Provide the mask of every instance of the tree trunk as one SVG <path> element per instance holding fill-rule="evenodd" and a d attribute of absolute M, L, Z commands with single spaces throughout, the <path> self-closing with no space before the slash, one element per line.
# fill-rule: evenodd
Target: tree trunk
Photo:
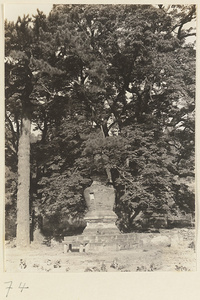
<path fill-rule="evenodd" d="M 31 121 L 27 118 L 23 118 L 21 126 L 21 135 L 19 139 L 18 156 L 18 181 L 17 204 L 17 247 L 25 247 L 29 246 L 30 242 L 30 232 L 29 209 L 29 201 L 30 179 L 30 141 Z"/>
<path fill-rule="evenodd" d="M 107 167 L 105 168 L 108 180 L 109 183 L 113 183 L 112 178 L 111 170 Z M 101 129 L 104 140 L 106 137 L 106 136 L 103 129 L 103 126 L 101 126 Z"/>

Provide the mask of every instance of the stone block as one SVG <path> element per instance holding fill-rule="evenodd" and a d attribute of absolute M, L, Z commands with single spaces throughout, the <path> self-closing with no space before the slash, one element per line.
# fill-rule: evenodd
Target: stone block
<path fill-rule="evenodd" d="M 170 247 L 171 245 L 171 239 L 169 237 L 165 236 L 156 236 L 158 237 L 153 237 L 150 242 L 151 246 L 166 247 Z"/>

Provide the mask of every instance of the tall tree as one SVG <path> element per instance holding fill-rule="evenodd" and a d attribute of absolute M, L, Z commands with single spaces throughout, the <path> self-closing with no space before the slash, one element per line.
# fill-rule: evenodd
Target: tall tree
<path fill-rule="evenodd" d="M 30 105 L 29 98 L 32 91 L 31 72 L 28 66 L 30 60 L 25 55 L 19 52 L 12 52 L 12 58 L 10 57 L 11 61 L 12 61 L 9 65 L 9 76 L 7 79 L 9 82 L 9 86 L 6 91 L 6 98 L 12 101 L 12 106 L 18 101 L 20 108 L 20 116 L 18 116 L 17 122 L 19 125 L 19 137 L 17 153 L 18 155 L 18 181 L 17 204 L 17 246 L 28 246 L 30 242 L 29 209 L 29 200 L 30 178 L 30 144 L 31 122 L 31 118 Z M 15 107 L 14 111 L 9 111 L 11 118 L 16 112 Z M 7 67 L 8 69 L 8 62 Z"/>
<path fill-rule="evenodd" d="M 41 213 L 54 223 L 56 219 L 58 225 L 60 218 L 77 217 L 83 214 L 85 207 L 82 190 L 91 182 L 92 174 L 106 175 L 106 169 L 117 191 L 116 209 L 119 216 L 119 226 L 127 231 L 137 227 L 146 218 L 150 218 L 155 214 L 179 215 L 194 212 L 194 195 L 187 185 L 187 178 L 193 178 L 194 126 L 195 47 L 184 42 L 187 36 L 194 33 L 185 29 L 186 22 L 190 22 L 195 16 L 194 6 L 157 7 L 148 5 L 54 5 L 52 11 L 46 19 L 40 12 L 35 18 L 33 30 L 34 40 L 31 51 L 31 67 L 34 85 L 31 100 L 37 107 L 32 114 L 32 119 L 41 134 L 41 140 L 34 144 L 31 155 L 32 171 L 35 175 L 35 183 L 34 187 Z"/>
<path fill-rule="evenodd" d="M 82 157 L 77 159 L 75 164 L 85 168 L 88 163 L 94 171 L 102 171 L 109 167 L 118 180 L 114 180 L 115 187 L 119 189 L 120 199 L 132 199 L 130 203 L 126 200 L 124 207 L 119 204 L 119 210 L 127 208 L 131 223 L 141 209 L 145 211 L 151 205 L 153 211 L 167 212 L 168 207 L 175 214 L 185 211 L 193 211 L 194 199 L 191 192 L 191 203 L 186 205 L 184 209 L 182 203 L 178 201 L 177 190 L 180 185 L 173 186 L 172 183 L 178 171 L 171 167 L 174 163 L 178 167 L 179 160 L 174 161 L 174 153 L 179 156 L 181 148 L 188 144 L 188 154 L 192 160 L 193 138 L 189 133 L 193 132 L 194 93 L 195 75 L 195 50 L 193 45 L 185 44 L 186 34 L 179 34 L 183 29 L 183 19 L 189 21 L 195 17 L 195 10 L 193 6 L 180 10 L 180 8 L 166 10 L 150 6 L 108 6 L 101 5 L 97 6 L 71 6 L 55 5 L 49 17 L 49 21 L 55 44 L 51 44 L 56 55 L 52 56 L 52 61 L 55 65 L 71 72 L 71 97 L 82 109 L 82 113 L 97 130 L 103 129 L 104 134 L 107 138 L 103 140 L 100 133 L 91 134 L 82 145 L 83 147 Z M 122 149 L 116 142 L 121 137 L 131 137 L 131 131 L 135 132 L 132 145 L 125 139 Z M 141 182 L 141 188 L 139 194 L 141 205 L 138 205 L 138 198 L 133 196 L 136 190 L 131 188 L 131 181 L 136 186 Z M 188 143 L 180 139 L 182 130 L 188 131 Z M 113 160 L 112 152 L 116 148 L 120 150 Z M 112 132 L 118 132 L 118 137 L 111 137 Z M 143 137 L 143 141 L 138 140 L 136 134 Z M 188 14 L 189 9 L 190 19 L 183 18 Z M 146 198 L 146 205 L 141 199 Z M 119 175 L 121 182 L 118 186 Z M 161 157 L 166 161 L 163 164 Z M 185 208 L 189 205 L 190 209 Z"/>
<path fill-rule="evenodd" d="M 6 54 L 6 72 L 5 76 L 6 80 L 6 121 L 11 132 L 13 144 L 9 146 L 9 141 L 6 141 L 7 146 L 7 156 L 13 161 L 13 154 L 16 160 L 17 157 L 18 170 L 17 191 L 17 203 L 16 207 L 17 215 L 17 231 L 16 229 L 17 243 L 17 247 L 27 247 L 30 243 L 30 144 L 31 126 L 32 104 L 30 98 L 33 88 L 32 72 L 30 68 L 31 46 L 33 41 L 32 30 L 29 16 L 24 16 L 24 18 L 18 18 L 16 24 L 5 22 L 5 36 L 6 46 L 5 50 Z M 13 165 L 7 161 L 6 162 L 11 169 Z M 12 151 L 12 155 L 9 154 L 11 149 Z"/>

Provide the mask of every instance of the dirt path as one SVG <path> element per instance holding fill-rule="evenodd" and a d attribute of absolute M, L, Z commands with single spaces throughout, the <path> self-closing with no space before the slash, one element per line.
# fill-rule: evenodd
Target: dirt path
<path fill-rule="evenodd" d="M 7 272 L 73 272 L 130 272 L 141 271 L 145 272 L 150 271 L 196 271 L 196 255 L 194 247 L 191 246 L 194 240 L 194 230 L 186 231 L 187 237 L 183 239 L 181 243 L 174 241 L 170 247 L 156 247 L 138 246 L 137 248 L 133 249 L 100 253 L 85 253 L 73 252 L 65 254 L 63 252 L 63 245 L 61 244 L 54 245 L 54 247 L 48 247 L 44 245 L 31 245 L 29 250 L 20 251 L 16 248 L 12 248 L 10 244 L 7 245 L 5 251 L 5 266 Z M 163 231 L 162 234 L 171 235 L 172 239 L 174 239 L 175 230 L 173 231 Z M 146 234 L 145 238 L 150 235 Z"/>

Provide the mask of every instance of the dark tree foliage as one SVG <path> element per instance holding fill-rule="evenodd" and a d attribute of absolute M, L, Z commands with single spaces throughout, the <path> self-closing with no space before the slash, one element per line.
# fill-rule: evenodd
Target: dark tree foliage
<path fill-rule="evenodd" d="M 106 175 L 108 182 L 113 184 L 117 192 L 115 209 L 119 217 L 118 224 L 121 230 L 128 231 L 144 227 L 147 221 L 157 216 L 166 216 L 170 219 L 183 218 L 188 214 L 194 214 L 194 124 L 195 92 L 195 45 L 187 42 L 187 38 L 195 34 L 194 29 L 185 26 L 195 18 L 195 5 L 158 6 L 144 5 L 54 5 L 48 17 L 39 11 L 33 18 L 33 27 L 28 27 L 30 38 L 23 42 L 17 42 L 21 35 L 15 35 L 20 24 L 6 24 L 6 56 L 12 58 L 12 50 L 26 52 L 30 59 L 29 67 L 32 74 L 33 91 L 31 95 L 32 111 L 32 123 L 37 136 L 31 148 L 31 199 L 40 214 L 59 227 L 60 220 L 80 219 L 86 210 L 82 191 L 92 182 L 94 175 L 103 180 Z M 18 139 L 16 127 L 12 125 L 18 122 L 20 110 L 16 105 L 14 110 L 15 116 L 11 118 L 7 117 L 7 143 L 9 150 L 6 160 L 9 168 L 12 164 L 9 157 L 16 155 Z M 10 98 L 6 108 L 9 113 L 12 103 Z"/>

